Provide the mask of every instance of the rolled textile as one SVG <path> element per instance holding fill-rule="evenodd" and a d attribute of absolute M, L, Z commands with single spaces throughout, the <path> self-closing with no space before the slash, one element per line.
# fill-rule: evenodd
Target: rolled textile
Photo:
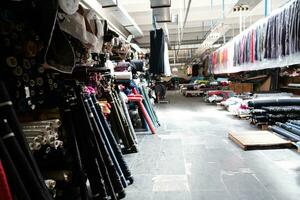
<path fill-rule="evenodd" d="M 108 123 L 105 118 L 101 109 L 101 107 L 97 101 L 97 100 L 94 94 L 91 95 L 92 99 L 99 114 L 99 117 L 104 128 L 108 139 L 113 150 L 116 158 L 126 179 L 127 180 L 131 183 L 133 182 L 133 178 L 130 171 L 128 166 L 121 152 L 121 150 L 118 145 L 113 135 L 112 131 L 109 126 Z"/>
<path fill-rule="evenodd" d="M 96 149 L 98 153 L 97 157 L 102 160 L 103 158 L 103 163 L 105 166 L 107 170 L 109 177 L 110 180 L 114 188 L 114 190 L 118 195 L 119 198 L 124 198 L 126 194 L 119 175 L 109 153 L 108 148 L 105 144 L 105 142 L 101 134 L 101 132 L 96 121 L 96 119 L 92 111 L 87 98 L 86 99 L 86 95 L 83 95 L 81 100 L 83 101 L 85 112 L 89 119 L 89 123 L 91 127 L 92 131 L 91 139 L 92 139 L 95 145 Z M 98 163 L 101 164 L 101 162 Z"/>
<path fill-rule="evenodd" d="M 273 99 L 255 99 L 248 102 L 248 106 L 253 108 L 255 109 L 259 109 L 265 106 L 300 106 L 300 98 L 286 98 L 278 99 L 280 98 L 275 98 Z"/>
<path fill-rule="evenodd" d="M 291 126 L 295 128 L 300 130 L 300 126 L 298 125 L 293 124 L 289 122 L 287 122 L 285 123 L 289 126 Z"/>
<path fill-rule="evenodd" d="M 295 113 L 295 112 L 299 113 L 300 111 L 300 106 L 269 106 L 265 107 L 265 106 L 261 108 L 265 110 L 269 112 L 267 113 L 291 113 L 291 112 Z"/>
<path fill-rule="evenodd" d="M 98 126 L 100 132 L 99 133 L 102 137 L 108 152 L 119 176 L 121 181 L 124 188 L 127 187 L 127 183 L 122 171 L 116 158 L 110 143 L 107 137 L 107 135 L 101 122 L 95 106 L 90 96 L 87 96 L 87 99 L 91 110 L 95 118 L 95 121 Z"/>
<path fill-rule="evenodd" d="M 275 97 L 282 98 L 280 97 L 284 98 L 291 97 L 294 95 L 291 93 L 282 92 L 280 93 L 257 93 L 253 94 L 253 98 L 255 99 L 258 98 L 271 98 Z"/>
<path fill-rule="evenodd" d="M 127 71 L 122 71 L 124 72 L 116 72 L 114 73 L 116 81 L 117 80 L 132 80 L 132 73 Z"/>
<path fill-rule="evenodd" d="M 300 136 L 300 130 L 296 128 L 292 127 L 294 126 L 289 126 L 289 125 L 278 122 L 275 124 L 286 130 L 291 132 L 292 133 L 297 135 Z"/>
<path fill-rule="evenodd" d="M 294 134 L 280 127 L 276 126 L 271 126 L 271 128 L 270 126 L 271 130 L 280 135 L 281 135 L 290 140 L 296 142 L 300 141 L 300 136 Z"/>

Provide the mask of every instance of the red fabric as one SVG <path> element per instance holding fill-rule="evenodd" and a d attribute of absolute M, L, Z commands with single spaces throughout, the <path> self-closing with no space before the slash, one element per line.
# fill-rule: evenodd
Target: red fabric
<path fill-rule="evenodd" d="M 137 102 L 140 108 L 141 109 L 147 123 L 153 135 L 154 133 L 155 135 L 155 129 L 148 114 L 148 113 L 143 104 L 142 101 L 143 100 L 142 95 L 138 94 L 132 95 L 134 94 L 130 94 L 129 96 L 128 94 L 128 101 L 133 102 Z"/>
<path fill-rule="evenodd" d="M 10 190 L 7 180 L 6 176 L 1 160 L 0 161 L 0 199 L 3 200 L 13 200 Z"/>
<path fill-rule="evenodd" d="M 215 52 L 217 51 L 213 52 L 212 58 L 212 62 L 213 66 L 216 66 L 217 64 L 217 52 Z"/>
<path fill-rule="evenodd" d="M 139 93 L 137 92 L 136 88 L 132 88 L 133 95 L 134 93 L 135 95 Z"/>
<path fill-rule="evenodd" d="M 207 94 L 209 96 L 215 95 L 219 96 L 223 95 L 225 97 L 229 97 L 229 96 L 231 92 L 231 91 L 216 90 L 212 90 L 214 91 L 208 91 Z"/>
<path fill-rule="evenodd" d="M 223 57 L 222 64 L 225 66 L 227 64 L 228 58 L 228 50 L 225 48 L 223 51 L 223 55 L 222 59 Z"/>

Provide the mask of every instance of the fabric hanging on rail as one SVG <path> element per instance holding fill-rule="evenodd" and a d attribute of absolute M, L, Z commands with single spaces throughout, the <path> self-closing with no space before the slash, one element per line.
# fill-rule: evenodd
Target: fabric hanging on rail
<path fill-rule="evenodd" d="M 171 76 L 171 70 L 169 61 L 168 48 L 167 42 L 165 42 L 164 59 L 164 75 L 169 76 Z"/>
<path fill-rule="evenodd" d="M 165 53 L 165 47 L 164 34 L 163 29 L 158 29 L 154 31 L 150 31 L 150 67 L 149 72 L 156 75 L 164 74 L 165 70 L 165 61 L 164 57 Z"/>
<path fill-rule="evenodd" d="M 299 27 L 300 21 L 300 0 L 293 0 L 272 13 L 266 18 L 265 18 L 251 26 L 246 30 L 222 47 L 213 52 L 212 53 L 212 58 L 211 62 L 214 73 L 233 73 L 243 71 L 247 71 L 271 68 L 282 67 L 299 63 L 300 61 L 299 57 L 300 51 Z M 216 55 L 222 55 L 223 49 L 233 49 L 232 55 L 225 65 L 222 59 L 216 59 Z"/>

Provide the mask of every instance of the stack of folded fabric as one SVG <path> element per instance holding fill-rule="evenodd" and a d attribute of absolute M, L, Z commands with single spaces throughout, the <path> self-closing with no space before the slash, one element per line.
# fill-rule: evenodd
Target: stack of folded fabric
<path fill-rule="evenodd" d="M 257 123 L 275 124 L 277 122 L 281 122 L 283 123 L 289 120 L 294 119 L 300 119 L 300 98 L 293 98 L 290 97 L 286 98 L 270 98 L 254 99 L 248 102 L 248 105 L 251 109 L 251 116 L 252 122 Z"/>
<path fill-rule="evenodd" d="M 213 103 L 216 102 L 220 102 L 234 96 L 234 92 L 230 90 L 209 90 L 211 91 L 207 91 L 205 95 L 204 100 L 207 102 Z"/>

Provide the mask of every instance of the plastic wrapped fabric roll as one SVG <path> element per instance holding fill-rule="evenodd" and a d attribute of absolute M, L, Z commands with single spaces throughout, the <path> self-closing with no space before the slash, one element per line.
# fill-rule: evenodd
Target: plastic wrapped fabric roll
<path fill-rule="evenodd" d="M 74 133 L 77 140 L 82 163 L 90 183 L 90 188 L 93 195 L 98 196 L 103 199 L 108 199 L 111 191 L 111 182 L 105 182 L 106 175 L 103 171 L 103 164 L 98 168 L 98 162 L 94 153 L 95 149 L 90 140 L 89 135 L 85 135 L 90 133 L 86 125 L 86 117 L 82 118 L 83 114 L 81 107 L 75 105 L 72 109 L 72 123 L 75 127 L 74 128 L 75 132 Z M 114 199 L 115 194 L 111 194 L 111 198 Z"/>
<path fill-rule="evenodd" d="M 300 130 L 300 126 L 298 125 L 293 124 L 289 122 L 286 122 L 286 125 L 293 127 Z"/>
<path fill-rule="evenodd" d="M 263 107 L 261 108 L 269 112 L 270 113 L 284 113 L 295 112 L 293 113 L 298 112 L 296 113 L 300 112 L 300 106 L 270 106 L 266 107 Z"/>
<path fill-rule="evenodd" d="M 275 124 L 277 125 L 288 131 L 290 131 L 290 132 L 299 136 L 300 136 L 300 130 L 291 126 L 289 126 L 289 125 L 278 122 Z"/>
<path fill-rule="evenodd" d="M 118 94 L 120 101 L 121 105 L 123 108 L 124 113 L 128 123 L 128 126 L 132 136 L 133 136 L 134 140 L 136 144 L 138 143 L 136 135 L 134 128 L 132 124 L 131 118 L 130 118 L 128 109 L 126 104 L 121 94 L 121 93 Z"/>
<path fill-rule="evenodd" d="M 278 99 L 258 99 L 252 100 L 248 102 L 248 106 L 253 108 L 255 109 L 259 109 L 265 106 L 300 106 L 300 98 L 286 98 L 282 99 L 276 98 Z"/>
<path fill-rule="evenodd" d="M 144 69 L 144 61 L 142 60 L 132 60 L 131 63 L 133 65 L 133 69 L 134 67 L 136 72 L 137 71 L 143 72 L 144 71 L 143 67 Z"/>
<path fill-rule="evenodd" d="M 108 124 L 103 114 L 101 107 L 97 102 L 97 100 L 94 94 L 92 94 L 92 99 L 99 114 L 100 119 L 102 124 L 103 124 L 103 129 L 104 127 L 108 139 L 114 152 L 115 156 L 117 160 L 126 179 L 127 180 L 131 183 L 133 182 L 133 178 L 130 171 L 128 166 L 121 152 L 121 150 L 118 145 Z"/>
<path fill-rule="evenodd" d="M 52 198 L 44 182 L 38 166 L 30 150 L 24 135 L 24 133 L 19 122 L 17 115 L 14 109 L 4 82 L 0 81 L 0 117 L 8 120 L 8 124 L 12 130 L 13 134 L 14 133 L 19 145 L 23 152 L 26 160 L 29 162 L 30 166 L 34 174 L 34 175 L 30 178 L 35 180 L 37 179 L 41 188 L 41 192 L 43 197 L 38 199 L 50 199 Z"/>
<path fill-rule="evenodd" d="M 300 136 L 294 134 L 280 127 L 276 126 L 271 126 L 271 130 L 280 135 L 281 135 L 290 140 L 296 142 L 300 141 Z"/>
<path fill-rule="evenodd" d="M 291 93 L 282 92 L 280 93 L 257 93 L 253 94 L 253 98 L 271 98 L 275 97 L 280 98 L 280 97 L 284 98 L 287 97 L 291 97 L 294 95 Z"/>
<path fill-rule="evenodd" d="M 99 115 L 93 102 L 90 96 L 86 98 L 87 99 L 92 112 L 95 118 L 95 121 L 98 126 L 99 130 L 104 142 L 108 152 L 119 176 L 121 181 L 124 188 L 127 187 L 127 183 L 122 171 L 116 158 L 110 143 L 108 139 L 107 135 L 104 129 L 103 125 L 100 120 Z"/>
<path fill-rule="evenodd" d="M 117 174 L 114 164 L 113 164 L 103 140 L 99 133 L 99 130 L 96 124 L 95 119 L 91 111 L 87 101 L 85 100 L 83 96 L 81 96 L 80 102 L 80 106 L 83 114 L 82 117 L 84 120 L 86 130 L 86 134 L 90 139 L 93 145 L 95 154 L 95 158 L 99 164 L 99 167 L 105 183 L 108 189 L 109 194 L 110 194 L 112 199 L 116 200 L 117 198 L 117 193 L 120 194 L 124 193 L 124 189 L 122 185 L 119 177 Z"/>
<path fill-rule="evenodd" d="M 129 124 L 124 112 L 125 112 L 122 106 L 120 99 L 118 95 L 118 91 L 117 90 L 113 90 L 112 95 L 117 106 L 117 108 L 121 121 L 119 122 L 121 122 L 124 129 L 124 133 L 127 140 L 130 144 L 132 144 L 131 150 L 129 152 L 133 153 L 134 152 L 136 153 L 138 151 L 136 141 L 135 143 L 134 136 L 135 132 L 132 133 L 129 127 Z"/>
<path fill-rule="evenodd" d="M 130 72 L 125 71 L 123 72 L 116 72 L 114 73 L 116 81 L 117 80 L 132 80 L 132 73 Z"/>
<path fill-rule="evenodd" d="M 289 120 L 289 122 L 294 124 L 300 126 L 300 120 Z"/>
<path fill-rule="evenodd" d="M 251 114 L 254 115 L 266 115 L 266 110 L 260 109 L 253 109 L 252 111 L 251 109 Z"/>
<path fill-rule="evenodd" d="M 74 121 L 74 117 L 73 119 L 72 114 L 75 114 L 71 109 L 67 108 L 65 108 L 62 113 L 62 117 L 66 131 L 68 132 L 68 136 L 69 144 L 71 148 L 72 156 L 74 160 L 76 173 L 78 174 L 78 176 L 80 188 L 81 199 L 83 200 L 87 200 L 88 198 L 88 191 L 86 185 L 86 177 L 83 170 L 83 166 L 82 157 L 80 153 L 78 141 L 77 142 L 75 127 L 73 123 Z"/>

